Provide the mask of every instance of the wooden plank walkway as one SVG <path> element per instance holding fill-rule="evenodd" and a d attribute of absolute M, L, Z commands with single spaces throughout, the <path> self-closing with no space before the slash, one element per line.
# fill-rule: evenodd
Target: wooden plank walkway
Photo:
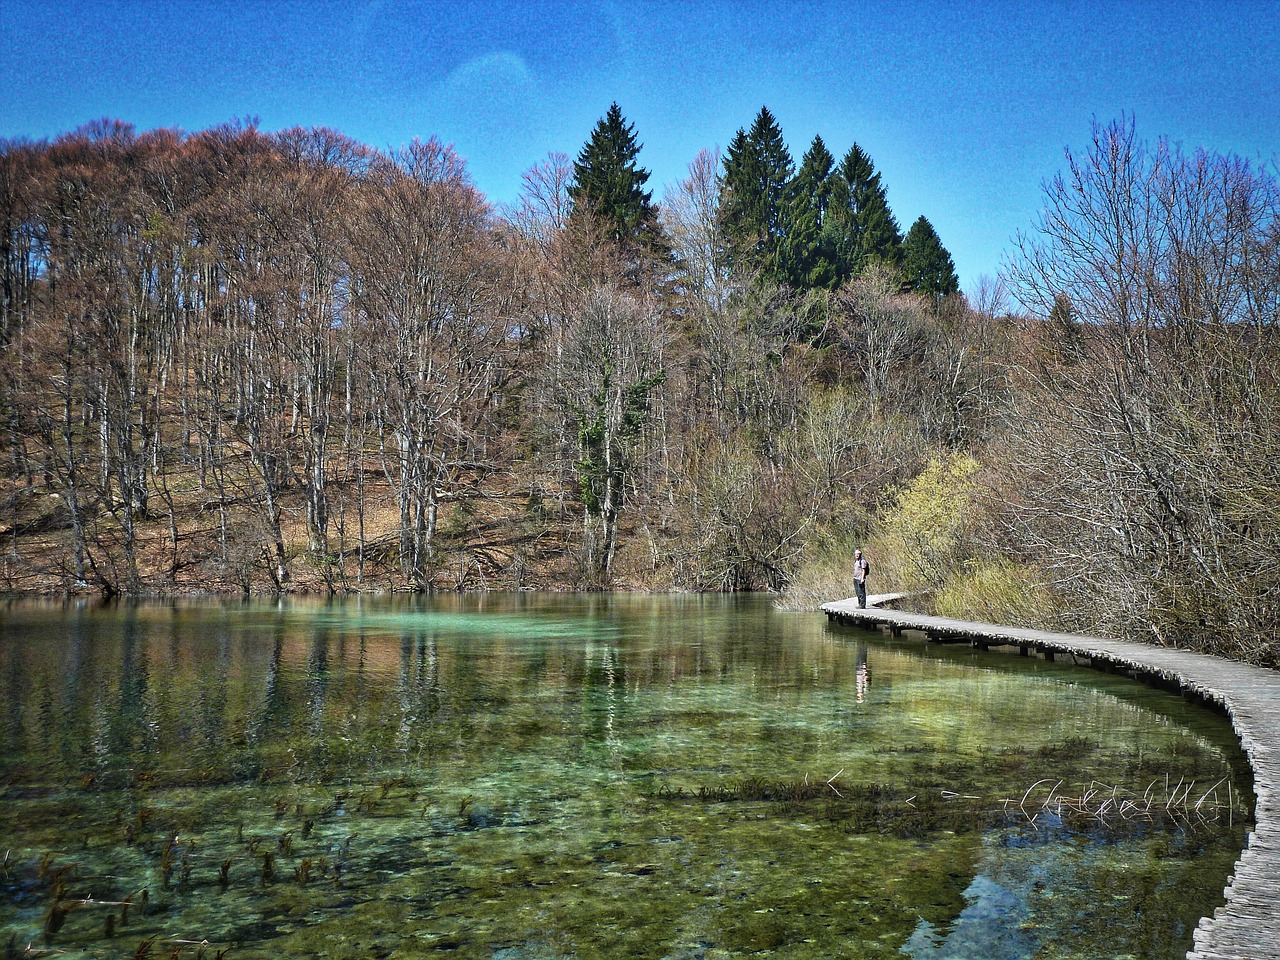
<path fill-rule="evenodd" d="M 869 627 L 886 627 L 896 636 L 909 629 L 938 642 L 966 642 L 981 649 L 996 646 L 1016 646 L 1023 655 L 1035 650 L 1049 659 L 1065 654 L 1098 669 L 1124 672 L 1218 705 L 1229 717 L 1252 767 L 1256 800 L 1255 823 L 1225 891 L 1226 902 L 1198 925 L 1188 960 L 1280 960 L 1280 672 L 1197 653 L 1151 645 L 926 616 L 871 606 L 860 610 L 852 599 L 822 605 L 829 620 Z M 869 603 L 889 597 L 868 597 Z"/>

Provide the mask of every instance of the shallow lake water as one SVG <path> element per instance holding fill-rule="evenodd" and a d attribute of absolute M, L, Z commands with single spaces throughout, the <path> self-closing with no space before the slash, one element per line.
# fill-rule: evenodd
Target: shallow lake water
<path fill-rule="evenodd" d="M 776 611 L 763 597 L 522 594 L 278 604 L 12 605 L 0 608 L 0 939 L 6 957 L 47 950 L 60 957 L 457 957 L 511 960 L 566 958 L 1160 958 L 1185 956 L 1198 918 L 1217 907 L 1250 823 L 1249 773 L 1226 720 L 1170 694 L 1069 665 L 888 638 L 828 624 L 820 614 Z"/>

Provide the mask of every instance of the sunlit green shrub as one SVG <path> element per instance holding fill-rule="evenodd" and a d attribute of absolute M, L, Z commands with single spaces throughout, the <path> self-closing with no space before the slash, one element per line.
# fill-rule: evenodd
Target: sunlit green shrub
<path fill-rule="evenodd" d="M 971 560 L 950 575 L 934 596 L 933 609 L 938 615 L 959 619 L 1016 625 L 1035 626 L 1053 624 L 1059 611 L 1059 603 L 1045 584 L 1035 568 L 1017 565 L 1006 558 Z"/>
<path fill-rule="evenodd" d="M 879 569 L 875 589 L 915 591 L 938 589 L 965 560 L 966 537 L 976 522 L 979 486 L 974 478 L 980 466 L 972 456 L 958 454 L 931 461 L 924 471 L 900 489 L 894 505 L 884 518 L 869 550 L 874 576 Z"/>

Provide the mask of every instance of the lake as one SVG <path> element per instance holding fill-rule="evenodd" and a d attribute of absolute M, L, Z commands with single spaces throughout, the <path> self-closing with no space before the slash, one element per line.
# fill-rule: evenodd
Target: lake
<path fill-rule="evenodd" d="M 827 624 L 822 614 L 776 611 L 765 596 L 500 594 L 320 602 L 99 605 L 19 602 L 0 608 L 0 936 L 7 957 L 45 948 L 62 957 L 235 957 L 682 958 L 779 957 L 1167 958 L 1186 955 L 1198 919 L 1216 907 L 1251 822 L 1250 772 L 1225 718 L 1131 680 L 1057 663 L 891 638 Z"/>

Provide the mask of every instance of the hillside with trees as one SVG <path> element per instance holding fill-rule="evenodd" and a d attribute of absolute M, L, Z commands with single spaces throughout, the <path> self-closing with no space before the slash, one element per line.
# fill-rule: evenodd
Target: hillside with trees
<path fill-rule="evenodd" d="M 983 280 L 966 299 L 942 239 L 924 214 L 903 234 L 874 161 L 855 142 L 837 158 L 819 135 L 796 162 L 767 108 L 655 201 L 637 132 L 614 103 L 573 158 L 554 152 L 524 175 L 520 202 L 495 210 L 469 180 L 463 160 L 435 139 L 379 152 L 326 128 L 266 133 L 245 122 L 188 134 L 102 121 L 44 143 L 0 143 L 0 436 L 5 467 L 0 509 L 0 589 L 15 593 L 186 594 L 510 588 L 774 590 L 796 607 L 850 594 L 849 558 L 859 545 L 872 557 L 874 588 L 921 591 L 929 608 L 951 615 L 1079 629 L 1206 649 L 1269 664 L 1280 660 L 1280 410 L 1274 330 L 1280 315 L 1280 194 L 1274 174 L 1235 157 L 1138 142 L 1131 121 L 1095 127 L 1091 143 L 1045 189 L 1043 218 L 1016 239 L 1003 280 Z"/>

